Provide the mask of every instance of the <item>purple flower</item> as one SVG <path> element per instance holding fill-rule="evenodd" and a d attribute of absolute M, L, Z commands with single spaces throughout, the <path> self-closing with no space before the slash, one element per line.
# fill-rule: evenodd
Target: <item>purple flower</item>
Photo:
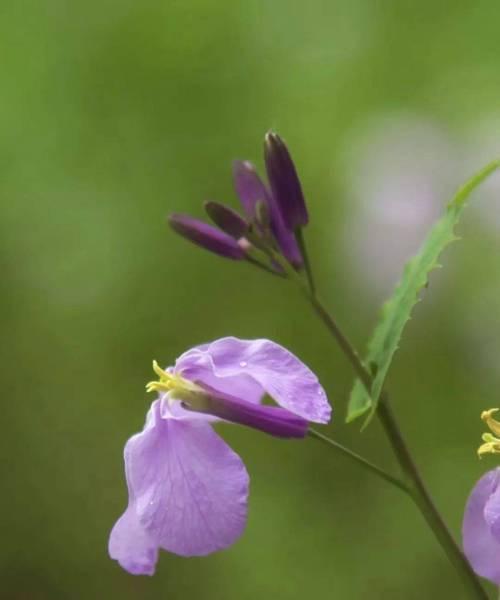
<path fill-rule="evenodd" d="M 163 370 L 154 362 L 154 369 L 160 379 L 147 384 L 148 391 L 157 391 L 159 395 L 150 408 L 143 431 L 131 437 L 126 444 L 124 454 L 129 500 L 127 509 L 114 526 L 109 539 L 109 555 L 131 574 L 154 574 L 159 548 L 184 556 L 204 555 L 225 548 L 235 542 L 242 533 L 246 523 L 249 478 L 243 462 L 212 429 L 212 424 L 220 419 L 249 426 L 278 437 L 302 438 L 307 434 L 308 421 L 323 423 L 329 422 L 331 409 L 324 391 L 317 378 L 298 358 L 282 347 L 268 340 L 244 340 L 228 337 L 191 349 L 178 358 L 174 367 Z M 260 403 L 266 392 L 280 406 L 265 406 Z"/>
<path fill-rule="evenodd" d="M 244 217 L 224 205 L 214 202 L 206 202 L 205 207 L 208 215 L 223 232 L 196 219 L 179 214 L 171 215 L 168 220 L 173 229 L 182 236 L 212 252 L 231 259 L 248 259 L 255 263 L 255 257 L 251 254 L 265 246 L 277 247 L 282 256 L 298 270 L 302 267 L 303 261 L 295 236 L 295 231 L 299 226 L 307 224 L 307 213 L 298 177 L 285 145 L 277 135 L 271 133 L 266 136 L 265 157 L 272 191 L 262 181 L 251 163 L 247 161 L 235 161 L 233 165 L 233 174 L 234 186 L 243 208 Z M 259 260 L 264 259 L 269 267 L 280 271 L 264 252 L 264 257 L 259 256 Z"/>

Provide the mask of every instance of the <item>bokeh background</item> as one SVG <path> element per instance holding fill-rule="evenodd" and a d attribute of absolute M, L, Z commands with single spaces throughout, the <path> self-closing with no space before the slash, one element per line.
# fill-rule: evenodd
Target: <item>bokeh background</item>
<path fill-rule="evenodd" d="M 360 435 L 358 424 L 343 424 L 352 371 L 294 288 L 247 266 L 211 256 L 170 233 L 164 217 L 172 210 L 201 216 L 204 198 L 236 203 L 230 177 L 231 160 L 248 157 L 260 167 L 263 133 L 273 127 L 288 141 L 301 174 L 312 218 L 306 235 L 322 295 L 357 345 L 363 349 L 384 298 L 389 295 L 401 268 L 456 187 L 484 163 L 500 154 L 499 2 L 366 0 L 232 0 L 85 0 L 3 0 L 0 6 L 1 99 L 0 104 L 1 417 L 0 456 L 1 493 L 0 597 L 11 599 L 254 599 L 463 598 L 460 582 L 422 520 L 404 496 L 314 441 L 283 442 L 243 428 L 223 427 L 220 432 L 244 458 L 253 479 L 247 532 L 232 549 L 203 559 L 183 559 L 163 553 L 155 578 L 133 578 L 107 557 L 107 536 L 127 501 L 121 453 L 127 437 L 141 428 L 150 400 L 144 390 L 153 357 L 166 364 L 192 345 L 227 335 L 273 338 L 300 356 L 320 377 L 336 410 L 330 434 L 392 470 L 397 467 L 377 423 Z M 409 325 L 388 382 L 403 429 L 440 508 L 458 537 L 464 502 L 474 482 L 496 460 L 477 461 L 475 452 L 482 431 L 479 410 L 499 404 L 500 324 L 500 183 L 497 177 L 476 193 L 459 231 L 465 239 L 447 251 Z"/>

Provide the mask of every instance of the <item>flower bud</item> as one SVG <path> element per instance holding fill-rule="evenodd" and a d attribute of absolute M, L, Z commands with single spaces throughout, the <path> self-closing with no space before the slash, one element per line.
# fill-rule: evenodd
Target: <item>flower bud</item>
<path fill-rule="evenodd" d="M 226 206 L 217 202 L 211 201 L 207 201 L 204 206 L 207 213 L 211 219 L 220 229 L 236 239 L 244 237 L 248 229 L 249 225 L 237 212 Z"/>
<path fill-rule="evenodd" d="M 290 231 L 294 231 L 298 228 L 308 223 L 308 214 L 300 182 L 293 161 L 283 140 L 275 132 L 268 132 L 265 137 L 264 152 L 267 173 L 272 192 L 276 201 L 285 224 Z"/>
<path fill-rule="evenodd" d="M 210 251 L 218 255 L 235 260 L 240 260 L 245 258 L 245 252 L 232 237 L 210 225 L 198 220 L 185 215 L 177 214 L 169 215 L 169 223 L 173 230 L 193 243 Z"/>
<path fill-rule="evenodd" d="M 256 207 L 258 201 L 267 202 L 268 196 L 268 191 L 256 171 L 254 166 L 248 161 L 239 161 L 237 160 L 233 162 L 233 180 L 236 193 L 240 200 L 246 215 L 251 219 L 255 219 Z"/>

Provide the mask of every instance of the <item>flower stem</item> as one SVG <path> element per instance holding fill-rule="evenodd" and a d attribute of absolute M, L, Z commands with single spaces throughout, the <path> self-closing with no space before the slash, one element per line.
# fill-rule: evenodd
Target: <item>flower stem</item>
<path fill-rule="evenodd" d="M 309 428 L 309 435 L 336 449 L 365 468 L 377 475 L 406 493 L 411 494 L 410 490 L 406 484 L 398 478 L 393 476 L 378 466 L 339 443 L 316 430 L 312 428 Z"/>
<path fill-rule="evenodd" d="M 418 508 L 452 563 L 461 575 L 466 586 L 470 593 L 470 597 L 484 600 L 488 598 L 479 581 L 461 550 L 457 544 L 438 510 L 424 484 L 403 437 L 391 408 L 385 392 L 381 397 L 377 410 L 378 416 L 403 472 L 411 483 L 410 494 Z"/>
<path fill-rule="evenodd" d="M 295 234 L 295 237 L 301 253 L 303 259 L 305 272 L 307 279 L 310 292 L 314 295 L 316 290 L 315 283 L 309 258 L 307 249 L 303 235 L 302 228 L 298 228 Z"/>
<path fill-rule="evenodd" d="M 406 480 L 402 488 L 409 494 L 451 562 L 461 576 L 470 597 L 479 600 L 488 600 L 488 596 L 484 591 L 478 579 L 445 523 L 426 488 L 390 406 L 388 395 L 384 390 L 380 398 L 376 412 Z M 336 341 L 369 394 L 370 394 L 373 380 L 372 374 L 367 370 L 354 347 L 317 296 L 313 283 L 312 271 L 302 235 L 298 240 L 303 254 L 306 271 L 307 283 L 276 253 L 269 249 L 271 257 L 282 266 L 288 277 L 296 283 Z M 381 475 L 379 468 L 369 462 L 371 470 Z M 386 477 L 386 472 L 382 471 L 385 480 L 395 483 L 392 476 Z"/>
<path fill-rule="evenodd" d="M 471 598 L 484 600 L 488 598 L 479 581 L 446 525 L 425 486 L 391 409 L 387 393 L 383 391 L 378 405 L 377 414 L 396 457 L 408 483 L 408 492 L 418 508 L 451 562 L 460 574 Z M 353 367 L 369 394 L 371 390 L 372 377 L 361 361 L 357 352 L 337 324 L 333 318 L 320 301 L 315 293 L 309 290 L 308 298 L 315 311 L 324 323 Z"/>

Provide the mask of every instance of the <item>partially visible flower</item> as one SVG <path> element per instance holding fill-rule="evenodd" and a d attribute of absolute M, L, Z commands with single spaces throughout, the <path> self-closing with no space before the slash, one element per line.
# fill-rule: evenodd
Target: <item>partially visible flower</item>
<path fill-rule="evenodd" d="M 464 553 L 475 572 L 479 575 L 488 579 L 500 586 L 500 468 L 498 467 L 484 474 L 474 487 L 467 501 L 462 529 Z"/>
<path fill-rule="evenodd" d="M 233 165 L 233 177 L 235 189 L 243 208 L 244 217 L 222 204 L 215 202 L 206 202 L 205 207 L 209 216 L 222 232 L 196 219 L 178 214 L 170 215 L 169 221 L 173 229 L 184 237 L 208 250 L 231 259 L 248 259 L 255 263 L 254 251 L 270 247 L 279 251 L 284 258 L 297 269 L 302 268 L 303 260 L 295 236 L 297 228 L 307 223 L 307 213 L 299 180 L 288 152 L 282 140 L 274 132 L 266 135 L 265 158 L 271 186 L 271 191 L 259 177 L 253 165 L 247 161 L 235 161 Z M 279 271 L 275 263 L 264 254 L 264 259 L 270 268 Z"/>
<path fill-rule="evenodd" d="M 268 340 L 244 340 L 228 337 L 191 349 L 178 358 L 174 367 L 163 370 L 154 362 L 154 369 L 159 379 L 148 384 L 146 389 L 160 393 L 148 413 L 143 431 L 131 437 L 124 448 L 125 468 L 129 497 L 128 507 L 112 529 L 109 542 L 109 555 L 131 574 L 154 574 L 159 548 L 184 556 L 205 555 L 232 545 L 242 533 L 246 523 L 249 478 L 243 462 L 212 429 L 212 423 L 222 420 L 245 425 L 278 437 L 303 438 L 306 434 L 309 421 L 324 423 L 329 422 L 331 410 L 326 395 L 317 378 L 300 360 L 284 348 Z M 266 392 L 279 406 L 262 405 L 261 400 Z"/>
<path fill-rule="evenodd" d="M 473 569 L 477 574 L 490 580 L 497 585 L 500 585 L 500 468 L 497 467 L 483 475 L 474 487 L 468 499 L 465 510 L 462 531 L 464 552 Z M 486 433 L 482 436 L 483 442 L 478 451 L 479 457 L 487 453 L 500 454 L 500 423 L 491 416 L 499 409 L 491 409 L 482 413 L 481 417 L 493 433 Z"/>

